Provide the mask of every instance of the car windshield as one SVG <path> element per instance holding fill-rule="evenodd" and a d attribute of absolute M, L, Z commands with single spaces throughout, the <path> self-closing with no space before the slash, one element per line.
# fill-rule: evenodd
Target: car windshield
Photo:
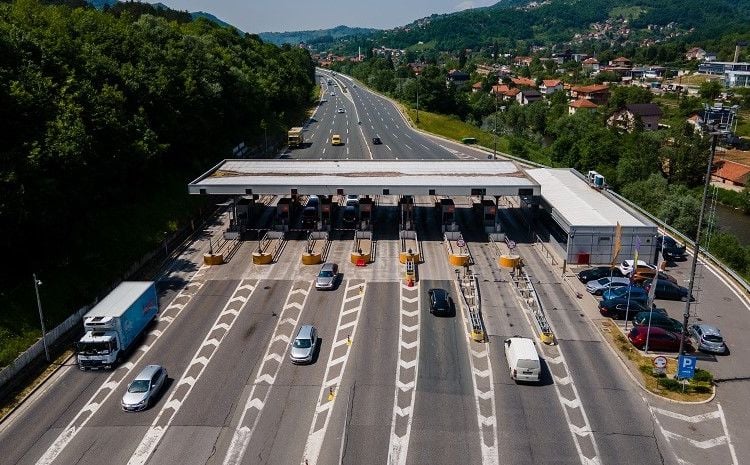
<path fill-rule="evenodd" d="M 328 278 L 333 277 L 333 273 L 331 271 L 327 270 L 323 270 L 319 272 L 319 277 Z"/>
<path fill-rule="evenodd" d="M 128 389 L 128 393 L 140 393 L 147 392 L 149 388 L 149 381 L 145 380 L 134 380 L 130 385 Z"/>
<path fill-rule="evenodd" d="M 709 334 L 710 335 L 704 335 L 704 339 L 708 342 L 717 343 L 721 343 L 723 342 L 723 338 L 721 336 Z"/>
<path fill-rule="evenodd" d="M 295 339 L 294 343 L 294 347 L 296 348 L 300 348 L 304 349 L 312 347 L 311 346 L 311 341 L 308 339 Z"/>

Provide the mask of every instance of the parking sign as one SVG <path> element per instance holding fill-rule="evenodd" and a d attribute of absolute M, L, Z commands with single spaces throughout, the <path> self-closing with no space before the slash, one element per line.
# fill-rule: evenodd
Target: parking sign
<path fill-rule="evenodd" d="M 697 361 L 697 357 L 693 356 L 680 355 L 678 359 L 678 378 L 683 379 L 692 379 L 694 375 Z"/>

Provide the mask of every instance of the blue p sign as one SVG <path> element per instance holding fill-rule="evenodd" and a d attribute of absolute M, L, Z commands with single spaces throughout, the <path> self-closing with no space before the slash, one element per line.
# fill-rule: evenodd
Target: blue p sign
<path fill-rule="evenodd" d="M 697 361 L 697 357 L 693 356 L 680 355 L 678 359 L 678 372 L 677 376 L 681 379 L 692 379 L 694 375 Z"/>

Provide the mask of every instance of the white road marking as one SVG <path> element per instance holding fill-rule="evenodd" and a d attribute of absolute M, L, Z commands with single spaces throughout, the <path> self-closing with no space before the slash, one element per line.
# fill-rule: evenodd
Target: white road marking
<path fill-rule="evenodd" d="M 214 324 L 205 337 L 182 376 L 170 393 L 169 398 L 136 448 L 127 465 L 144 465 L 148 460 L 162 439 L 184 402 L 190 396 L 196 380 L 201 377 L 210 361 L 216 353 L 220 343 L 229 332 L 237 320 L 239 313 L 253 294 L 258 286 L 257 280 L 252 280 L 255 284 L 242 280 L 232 294 L 236 296 L 239 291 L 250 291 L 246 299 L 230 299 L 216 319 Z M 232 312 L 230 306 L 234 305 L 237 301 L 241 302 L 238 311 Z M 199 366 L 196 376 L 187 376 L 195 366 Z M 233 315 L 229 323 L 221 323 L 227 315 Z M 201 355 L 207 347 L 211 347 L 208 357 Z M 185 384 L 189 385 L 187 390 L 178 389 Z M 218 332 L 218 336 L 214 335 Z"/>
<path fill-rule="evenodd" d="M 85 426 L 102 405 L 120 385 L 136 364 L 140 362 L 153 346 L 158 337 L 149 343 L 141 345 L 138 350 L 139 356 L 115 369 L 91 397 L 86 404 L 49 447 L 36 463 L 38 465 L 51 465 L 59 455 Z M 178 309 L 175 315 L 159 317 L 158 322 L 164 324 L 160 334 L 164 333 L 192 299 L 194 293 L 186 293 L 186 291 L 198 291 L 206 283 L 197 279 L 203 278 L 210 266 L 202 265 L 162 313 L 166 312 L 172 309 Z M 188 301 L 183 301 L 186 296 Z M 179 299 L 181 303 L 175 303 Z M 193 286 L 198 288 L 193 290 Z"/>
<path fill-rule="evenodd" d="M 427 145 L 421 144 L 420 144 L 423 148 L 429 150 L 429 147 L 425 146 Z"/>
<path fill-rule="evenodd" d="M 419 282 L 413 287 L 407 287 L 404 283 L 400 283 L 400 308 L 399 341 L 397 354 L 396 381 L 393 411 L 390 434 L 388 465 L 405 465 L 407 457 L 410 435 L 413 419 L 412 414 L 415 403 L 419 354 L 421 301 L 419 297 Z M 399 402 L 399 392 L 407 393 L 408 397 L 408 404 L 403 406 Z M 416 347 L 416 352 L 408 358 L 402 353 L 402 349 L 409 350 Z M 412 325 L 407 325 L 406 318 L 412 319 L 416 316 L 416 322 Z M 406 418 L 406 425 L 400 425 L 396 423 L 400 418 Z M 416 303 L 416 309 L 410 311 L 405 308 L 405 304 L 412 306 Z M 413 380 L 402 381 L 402 376 L 410 376 Z M 415 338 L 410 342 L 404 342 L 404 337 Z M 412 297 L 407 297 L 405 293 L 416 294 Z M 413 374 L 409 371 L 414 367 Z"/>
<path fill-rule="evenodd" d="M 404 144 L 407 149 L 412 150 L 412 149 L 408 144 Z"/>
<path fill-rule="evenodd" d="M 398 139 L 398 136 L 394 133 L 392 134 L 394 138 Z"/>
<path fill-rule="evenodd" d="M 335 390 L 340 383 L 345 372 L 351 348 L 347 343 L 344 355 L 336 359 L 333 358 L 336 351 L 331 350 L 325 372 L 321 392 L 318 400 L 301 461 L 302 465 L 317 463 L 322 445 L 329 423 L 330 418 L 337 396 L 328 401 L 329 390 Z M 360 312 L 358 311 L 355 317 L 353 326 L 349 330 L 348 325 L 342 324 L 345 307 L 350 303 L 342 301 L 337 326 L 333 340 L 337 342 L 348 339 L 355 340 Z M 358 293 L 361 298 L 357 306 L 360 311 L 363 304 L 367 286 L 364 281 L 358 281 L 351 285 L 347 282 L 345 294 Z M 336 377 L 329 378 L 333 365 L 340 365 L 340 369 L 333 371 L 338 373 Z M 323 426 L 317 428 L 319 415 L 325 415 Z"/>
<path fill-rule="evenodd" d="M 393 151 L 392 150 L 388 144 L 385 144 L 385 145 L 388 149 L 389 151 Z"/>
<path fill-rule="evenodd" d="M 224 465 L 231 465 L 241 463 L 250 441 L 259 422 L 262 411 L 270 394 L 272 385 L 280 370 L 283 360 L 286 356 L 288 348 L 312 287 L 312 283 L 307 284 L 307 289 L 301 287 L 302 283 L 296 285 L 289 292 L 270 341 L 267 346 L 263 362 L 258 370 L 252 389 L 241 414 L 223 462 Z M 282 353 L 272 352 L 272 346 L 279 340 L 284 342 Z M 292 300 L 298 293 L 304 296 L 301 304 Z M 248 419 L 248 414 L 252 409 L 255 414 Z M 257 393 L 258 386 L 262 386 L 261 394 Z M 275 365 L 267 363 L 270 359 L 274 361 Z"/>

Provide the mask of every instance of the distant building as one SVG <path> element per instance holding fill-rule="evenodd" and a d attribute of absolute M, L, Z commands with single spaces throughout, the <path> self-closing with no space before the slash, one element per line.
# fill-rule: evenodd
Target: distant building
<path fill-rule="evenodd" d="M 533 60 L 532 57 L 526 56 L 516 56 L 513 61 L 513 64 L 517 66 L 529 66 Z"/>
<path fill-rule="evenodd" d="M 750 178 L 750 166 L 732 161 L 720 159 L 714 163 L 712 174 L 712 180 L 727 184 L 731 186 L 742 187 L 748 185 Z"/>
<path fill-rule="evenodd" d="M 637 127 L 638 120 L 642 123 L 643 130 L 648 131 L 652 131 L 657 130 L 663 113 L 658 105 L 651 103 L 643 104 L 631 104 L 627 105 L 622 109 L 614 113 L 608 120 L 609 125 L 631 132 Z"/>
<path fill-rule="evenodd" d="M 472 83 L 471 90 L 473 94 L 482 90 L 482 82 L 477 82 L 473 84 Z"/>
<path fill-rule="evenodd" d="M 708 52 L 703 49 L 698 47 L 694 47 L 689 50 L 685 53 L 685 57 L 687 60 L 712 61 L 716 60 L 716 54 L 712 52 Z"/>
<path fill-rule="evenodd" d="M 516 101 L 521 105 L 527 105 L 533 103 L 542 99 L 543 98 L 542 94 L 538 91 L 533 89 L 528 89 L 522 90 L 516 95 Z"/>
<path fill-rule="evenodd" d="M 600 64 L 598 60 L 593 57 L 585 59 L 582 63 L 582 69 L 585 71 L 589 72 L 594 73 L 598 72 L 600 68 Z"/>
<path fill-rule="evenodd" d="M 614 67 L 625 67 L 629 68 L 632 67 L 632 61 L 624 57 L 618 57 L 610 62 L 610 65 Z"/>
<path fill-rule="evenodd" d="M 458 87 L 462 87 L 468 85 L 471 76 L 467 73 L 459 70 L 449 70 L 449 72 L 446 79 L 446 83 L 448 86 L 452 85 Z"/>
<path fill-rule="evenodd" d="M 541 85 L 539 86 L 539 90 L 542 94 L 546 96 L 550 95 L 555 92 L 563 90 L 563 83 L 559 80 L 552 79 L 550 80 L 543 80 Z"/>
<path fill-rule="evenodd" d="M 575 86 L 570 89 L 570 96 L 575 99 L 582 99 L 589 100 L 598 105 L 602 105 L 607 103 L 610 94 L 608 85 L 600 85 Z"/>
<path fill-rule="evenodd" d="M 514 77 L 516 78 L 511 78 L 511 82 L 516 86 L 520 88 L 526 87 L 533 88 L 537 88 L 536 83 L 533 79 L 521 77 Z"/>
<path fill-rule="evenodd" d="M 579 111 L 589 111 L 598 108 L 598 106 L 589 100 L 581 99 L 571 101 L 568 105 L 569 109 L 568 108 L 569 115 L 573 115 Z"/>

